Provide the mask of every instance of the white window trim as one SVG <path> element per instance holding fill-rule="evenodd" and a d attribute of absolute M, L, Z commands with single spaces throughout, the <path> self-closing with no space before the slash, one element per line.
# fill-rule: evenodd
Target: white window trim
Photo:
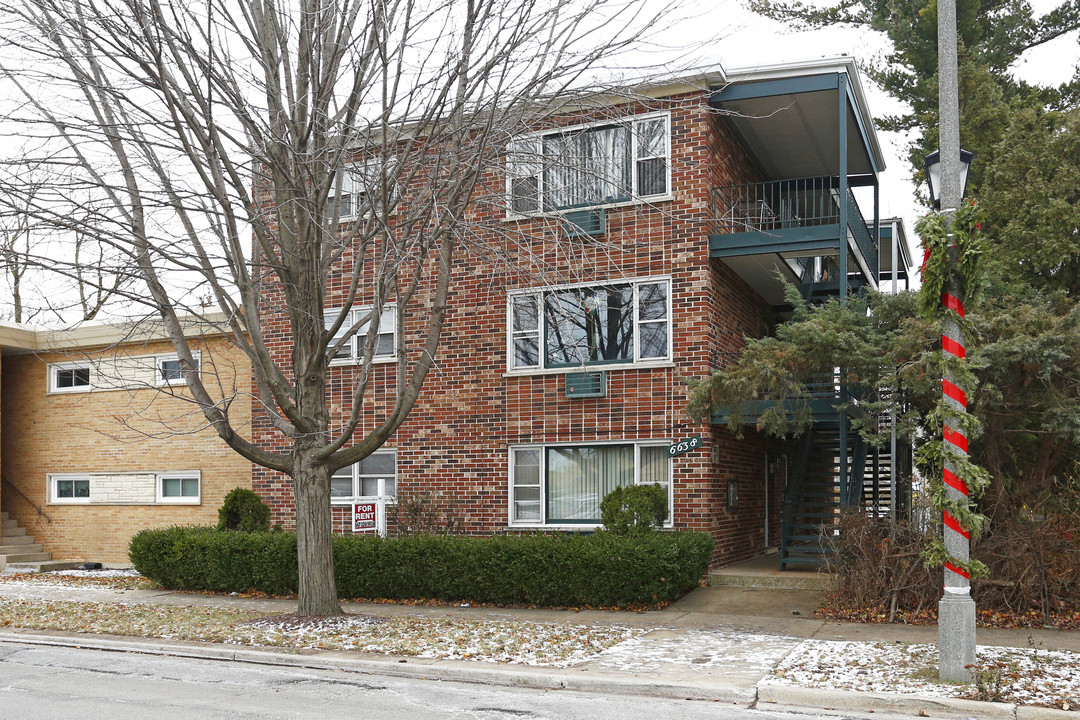
<path fill-rule="evenodd" d="M 633 445 L 635 449 L 634 462 L 634 485 L 640 484 L 641 461 L 640 457 L 641 447 L 669 447 L 671 440 L 611 440 L 613 441 L 530 443 L 509 446 L 507 455 L 508 465 L 508 528 L 535 528 L 547 530 L 594 530 L 603 526 L 599 523 L 547 524 L 547 511 L 546 449 L 557 447 L 584 447 Z M 515 451 L 538 449 L 540 481 L 540 511 L 541 519 L 537 521 L 526 521 L 516 520 L 514 516 L 514 470 L 515 466 L 514 457 Z M 662 527 L 666 529 L 674 528 L 674 465 L 669 457 L 668 462 L 668 516 Z"/>
<path fill-rule="evenodd" d="M 49 504 L 56 505 L 86 505 L 90 503 L 90 495 L 89 491 L 90 475 L 87 473 L 47 473 L 48 485 Z M 69 498 L 59 497 L 57 490 L 57 482 L 66 480 L 79 481 L 86 480 L 89 494 L 84 498 Z"/>
<path fill-rule="evenodd" d="M 349 506 L 357 502 L 374 502 L 381 501 L 388 505 L 394 505 L 398 499 L 396 490 L 398 477 L 397 466 L 397 450 L 392 448 L 377 450 L 370 454 L 392 454 L 395 458 L 395 470 L 394 474 L 395 486 L 395 492 L 392 496 L 386 493 L 385 477 L 378 477 L 378 494 L 373 496 L 354 494 L 361 490 L 359 463 L 348 466 L 352 471 L 351 476 L 353 487 L 354 495 L 347 497 L 331 497 L 331 506 Z M 365 474 L 364 477 L 370 477 L 374 474 Z"/>
<path fill-rule="evenodd" d="M 156 500 L 157 504 L 177 505 L 197 505 L 201 504 L 202 483 L 201 475 L 201 471 L 192 471 L 188 472 L 178 471 L 172 471 L 168 472 L 160 472 L 156 474 Z M 199 487 L 199 495 L 192 497 L 188 496 L 176 497 L 167 497 L 163 495 L 163 481 L 169 479 L 190 479 L 192 478 L 197 479 Z"/>
<path fill-rule="evenodd" d="M 673 200 L 672 177 L 672 155 L 671 112 L 666 110 L 630 115 L 615 119 L 607 118 L 594 121 L 530 132 L 513 137 L 508 144 L 504 165 L 506 209 L 505 220 L 519 220 L 536 217 L 555 216 L 582 209 L 610 209 Z M 511 159 L 510 149 L 516 144 L 555 135 L 560 135 L 623 123 L 632 125 L 657 118 L 665 118 L 666 192 L 661 194 L 642 196 L 637 194 L 637 155 L 638 133 L 632 130 L 631 134 L 632 190 L 630 199 L 611 203 L 600 203 L 579 208 L 565 209 L 543 209 L 543 168 L 540 169 L 538 185 L 539 209 L 531 212 L 517 212 L 513 211 Z"/>
<path fill-rule="evenodd" d="M 68 361 L 70 362 L 49 363 L 47 371 L 47 393 L 52 394 L 84 393 L 94 391 L 94 373 L 93 364 L 88 361 Z M 77 369 L 85 369 L 89 371 L 90 381 L 88 385 L 62 388 L 57 385 L 57 372 L 63 370 L 75 370 Z"/>
<path fill-rule="evenodd" d="M 506 376 L 515 376 L 541 374 L 557 374 L 580 371 L 585 369 L 598 370 L 638 369 L 671 366 L 674 360 L 673 343 L 674 326 L 672 296 L 672 279 L 670 275 L 619 279 L 609 281 L 567 284 L 508 291 L 506 314 Z M 616 362 L 586 362 L 576 366 L 546 367 L 545 362 L 545 335 L 544 294 L 562 290 L 632 284 L 634 305 L 633 310 L 634 317 L 633 336 L 635 357 L 632 361 Z M 638 309 L 639 285 L 665 283 L 667 295 L 667 347 L 665 356 L 652 358 L 638 358 L 640 349 Z M 530 295 L 536 297 L 538 325 L 538 365 L 515 367 L 513 312 L 514 298 Z"/>
<path fill-rule="evenodd" d="M 366 176 L 366 171 L 375 168 L 388 173 L 395 165 L 395 159 L 391 158 L 385 163 L 375 160 L 359 160 L 347 162 L 339 171 L 341 183 L 341 193 L 338 192 L 338 180 L 337 176 L 331 189 L 331 202 L 339 203 L 345 188 L 345 177 L 360 178 L 363 186 L 358 189 L 358 185 L 354 184 L 350 187 L 351 205 L 352 211 L 350 215 L 341 214 L 338 219 L 339 223 L 349 222 L 369 217 L 372 213 L 358 213 L 359 205 L 356 201 L 356 196 L 367 191 L 367 186 L 370 179 Z M 396 195 L 396 182 L 392 182 L 390 191 L 392 201 Z M 395 214 L 396 206 L 391 209 L 391 214 Z"/>
<path fill-rule="evenodd" d="M 392 353 L 382 355 L 376 354 L 372 357 L 371 364 L 382 364 L 395 362 L 397 358 L 398 334 L 399 317 L 397 313 L 397 302 L 387 302 L 383 304 L 383 312 L 390 311 L 394 314 L 390 329 L 392 340 Z M 329 366 L 333 367 L 337 366 L 360 365 L 364 360 L 361 344 L 366 340 L 366 332 L 358 332 L 351 338 L 352 352 L 351 357 L 337 357 L 330 360 Z M 345 330 L 352 326 L 358 318 L 373 310 L 374 305 L 356 305 L 349 310 L 350 316 L 340 330 Z M 324 310 L 325 319 L 336 318 L 343 308 L 338 307 Z M 380 324 L 380 335 L 385 333 L 384 326 Z"/>
<path fill-rule="evenodd" d="M 179 356 L 176 352 L 169 354 L 163 354 L 154 356 L 155 373 L 155 383 L 159 386 L 185 386 L 189 384 L 186 376 L 176 379 L 168 379 L 162 376 L 162 364 L 167 361 L 179 361 Z M 194 351 L 192 356 L 197 366 L 196 373 L 201 373 L 202 368 L 201 357 L 201 351 Z"/>

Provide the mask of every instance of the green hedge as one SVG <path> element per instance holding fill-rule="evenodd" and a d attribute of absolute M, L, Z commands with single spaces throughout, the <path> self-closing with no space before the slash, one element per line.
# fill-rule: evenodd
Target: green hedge
<path fill-rule="evenodd" d="M 616 606 L 675 600 L 695 586 L 704 573 L 711 558 L 712 540 L 704 533 L 680 532 L 620 537 L 605 531 L 585 535 L 419 536 L 384 539 L 374 536 L 336 536 L 333 543 L 338 595 L 346 598 L 433 599 L 514 605 L 563 606 Z M 293 533 L 273 532 L 249 533 L 198 527 L 174 527 L 140 532 L 130 542 L 130 557 L 137 571 L 168 588 L 236 592 L 255 590 L 281 595 L 297 592 L 296 538 Z"/>

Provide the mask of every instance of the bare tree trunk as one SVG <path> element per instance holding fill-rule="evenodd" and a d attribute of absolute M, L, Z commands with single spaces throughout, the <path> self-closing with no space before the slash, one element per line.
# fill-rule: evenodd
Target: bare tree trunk
<path fill-rule="evenodd" d="M 337 597 L 332 550 L 332 523 L 330 497 L 330 472 L 326 466 L 315 461 L 313 447 L 298 450 L 292 478 L 296 505 L 297 547 L 299 578 L 298 614 L 313 616 L 341 615 L 342 610 Z"/>

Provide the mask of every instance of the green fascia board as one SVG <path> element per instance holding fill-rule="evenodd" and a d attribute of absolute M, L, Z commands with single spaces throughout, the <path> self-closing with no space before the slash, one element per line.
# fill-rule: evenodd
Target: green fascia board
<path fill-rule="evenodd" d="M 858 104 L 850 83 L 846 84 L 848 100 L 847 106 L 848 112 L 852 114 L 856 125 L 859 131 L 861 143 L 868 158 L 873 168 L 873 173 L 875 177 L 881 170 L 872 151 L 868 132 L 863 122 L 862 115 L 858 110 Z"/>
<path fill-rule="evenodd" d="M 713 93 L 708 101 L 711 106 L 721 108 L 724 102 L 821 91 L 839 88 L 839 73 L 826 73 L 801 77 L 754 81 L 732 84 Z"/>
<path fill-rule="evenodd" d="M 823 251 L 839 252 L 840 242 L 839 224 L 786 228 L 766 232 L 762 231 L 713 235 L 709 235 L 710 256 L 719 258 L 762 254 L 804 252 L 810 255 L 819 254 Z"/>
<path fill-rule="evenodd" d="M 809 401 L 809 406 L 812 417 L 816 420 L 836 418 L 839 414 L 836 406 L 839 402 L 839 398 L 815 398 Z M 741 404 L 741 410 L 743 422 L 748 424 L 753 423 L 767 410 L 776 405 L 776 401 L 766 400 L 760 400 Z M 711 425 L 728 425 L 730 418 L 730 414 L 726 409 L 713 412 L 710 417 Z M 795 412 L 799 407 L 794 400 L 788 400 L 783 403 L 788 412 Z"/>

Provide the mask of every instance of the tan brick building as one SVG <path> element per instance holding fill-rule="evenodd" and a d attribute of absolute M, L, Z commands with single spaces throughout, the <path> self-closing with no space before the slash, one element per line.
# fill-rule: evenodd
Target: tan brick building
<path fill-rule="evenodd" d="M 206 423 L 196 405 L 191 403 L 172 348 L 160 332 L 116 325 L 88 324 L 70 332 L 52 332 L 11 325 L 0 326 L 0 467 L 0 508 L 23 530 L 44 548 L 54 559 L 126 563 L 128 539 L 140 529 L 178 524 L 215 524 L 222 499 L 233 487 L 251 487 L 251 464 L 233 452 Z M 230 415 L 242 433 L 250 419 L 250 368 L 244 356 L 219 334 L 209 332 L 193 342 L 207 390 L 231 402 Z M 19 553 L 23 548 L 8 544 L 9 553 Z"/>

